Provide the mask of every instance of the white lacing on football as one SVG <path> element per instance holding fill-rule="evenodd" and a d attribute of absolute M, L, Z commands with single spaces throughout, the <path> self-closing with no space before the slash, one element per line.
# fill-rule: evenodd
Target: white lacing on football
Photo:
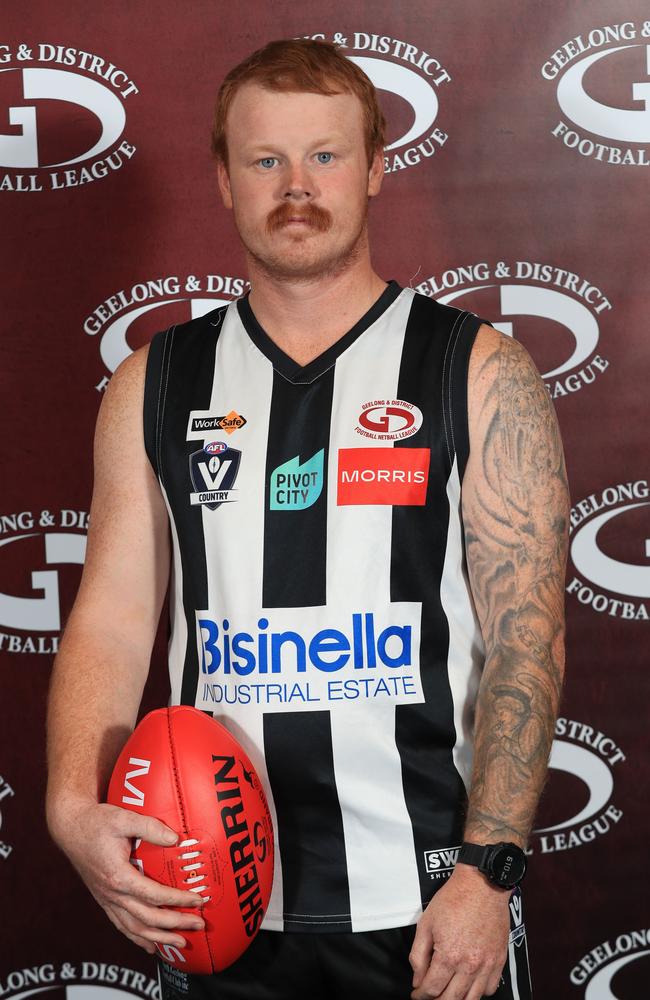
<path fill-rule="evenodd" d="M 205 867 L 205 863 L 200 860 L 196 861 L 192 860 L 201 857 L 201 850 L 189 850 L 179 855 L 179 860 L 191 861 L 190 864 L 181 865 L 181 870 L 187 872 L 194 872 L 194 874 L 184 879 L 184 883 L 192 887 L 188 891 L 202 894 L 208 890 L 208 886 L 206 883 L 207 876 L 205 872 L 201 873 L 198 870 Z M 196 847 L 200 841 L 194 839 L 188 839 L 180 842 L 177 846 L 181 848 Z M 207 902 L 211 897 L 209 896 L 201 896 Z"/>

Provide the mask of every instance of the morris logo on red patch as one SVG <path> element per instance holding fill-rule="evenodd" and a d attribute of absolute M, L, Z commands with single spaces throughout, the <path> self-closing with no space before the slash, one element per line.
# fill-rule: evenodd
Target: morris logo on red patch
<path fill-rule="evenodd" d="M 355 448 L 339 450 L 337 489 L 337 505 L 424 505 L 426 501 L 430 455 L 430 449 L 420 448 Z"/>

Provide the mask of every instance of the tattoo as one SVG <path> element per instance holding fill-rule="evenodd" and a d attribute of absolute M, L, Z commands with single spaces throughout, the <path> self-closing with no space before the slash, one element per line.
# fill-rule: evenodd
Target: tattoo
<path fill-rule="evenodd" d="M 484 428 L 482 454 L 470 457 L 471 473 L 463 487 L 463 512 L 467 561 L 474 599 L 486 646 L 486 662 L 477 705 L 473 776 L 465 838 L 486 841 L 505 839 L 526 842 L 546 772 L 563 675 L 564 597 L 568 517 L 568 491 L 561 443 L 554 411 L 544 386 L 523 348 L 515 342 L 503 339 L 483 364 L 476 385 L 489 385 L 482 403 L 480 421 Z"/>

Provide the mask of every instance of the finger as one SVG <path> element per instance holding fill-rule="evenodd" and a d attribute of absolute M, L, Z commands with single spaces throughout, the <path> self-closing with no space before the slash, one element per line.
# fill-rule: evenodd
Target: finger
<path fill-rule="evenodd" d="M 159 883 L 136 870 L 133 865 L 127 862 L 111 881 L 112 887 L 119 897 L 130 896 L 142 902 L 155 906 L 189 907 L 194 908 L 202 906 L 206 901 L 200 894 L 173 888 Z"/>
<path fill-rule="evenodd" d="M 485 983 L 485 978 L 483 977 L 475 981 L 467 995 L 467 1000 L 482 1000 L 483 997 L 493 995 L 494 990 L 490 993 Z"/>
<path fill-rule="evenodd" d="M 488 997 L 494 995 L 501 985 L 505 983 L 505 981 L 502 970 L 492 974 L 488 978 L 486 986 L 484 990 L 484 995 Z"/>
<path fill-rule="evenodd" d="M 178 833 L 162 822 L 154 817 L 140 815 L 128 810 L 117 807 L 118 811 L 115 815 L 115 833 L 120 836 L 137 837 L 159 846 L 172 846 L 178 842 L 179 837 Z"/>
<path fill-rule="evenodd" d="M 439 1000 L 469 1000 L 469 992 L 473 987 L 475 980 L 473 976 L 469 976 L 461 973 L 455 973 L 444 990 L 438 996 Z M 474 1000 L 478 997 L 480 1000 L 482 993 L 472 994 Z"/>
<path fill-rule="evenodd" d="M 119 931 L 136 944 L 141 947 L 150 954 L 155 954 L 155 947 L 154 943 L 150 942 L 136 934 L 133 934 L 124 927 L 122 923 L 113 912 L 112 908 L 105 906 L 105 911 L 110 921 L 116 928 Z"/>
<path fill-rule="evenodd" d="M 135 918 L 152 927 L 164 929 L 176 929 L 199 930 L 205 928 L 205 921 L 198 913 L 186 913 L 173 909 L 149 906 L 141 903 L 136 900 L 124 900 L 123 905 Z"/>
<path fill-rule="evenodd" d="M 160 928 L 150 927 L 131 915 L 126 909 L 115 907 L 114 912 L 118 923 L 128 936 L 135 935 L 151 943 L 170 944 L 178 948 L 185 948 L 187 944 L 186 938 L 178 933 Z"/>
<path fill-rule="evenodd" d="M 434 951 L 430 964 L 417 989 L 411 994 L 412 1000 L 426 1000 L 430 997 L 439 997 L 444 996 L 444 992 L 455 975 L 455 970 L 449 965 Z"/>
<path fill-rule="evenodd" d="M 424 975 L 421 979 L 417 988 L 411 995 L 412 1000 L 426 1000 L 430 997 L 441 997 L 454 976 L 455 970 L 444 962 L 438 954 L 434 952 L 432 960 Z"/>
<path fill-rule="evenodd" d="M 430 963 L 433 952 L 433 942 L 430 930 L 428 930 L 418 925 L 409 954 L 409 961 L 413 970 L 412 984 L 415 989 L 419 986 L 427 971 Z"/>

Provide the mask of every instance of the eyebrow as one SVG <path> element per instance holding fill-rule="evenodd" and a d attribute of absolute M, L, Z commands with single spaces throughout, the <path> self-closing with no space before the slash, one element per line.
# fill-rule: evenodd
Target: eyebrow
<path fill-rule="evenodd" d="M 349 141 L 343 135 L 339 136 L 330 135 L 323 138 L 319 138 L 310 144 L 311 148 L 324 147 L 334 144 L 345 145 L 349 145 Z M 247 151 L 251 154 L 262 152 L 272 152 L 277 149 L 272 141 L 267 143 L 258 143 L 252 146 L 248 147 Z"/>

